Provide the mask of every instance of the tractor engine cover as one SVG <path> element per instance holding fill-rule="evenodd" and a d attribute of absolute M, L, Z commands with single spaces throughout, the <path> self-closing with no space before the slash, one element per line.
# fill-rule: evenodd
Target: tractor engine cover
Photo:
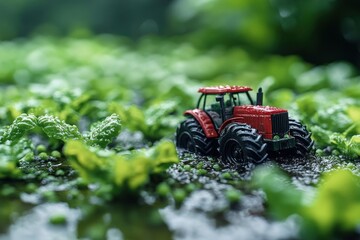
<path fill-rule="evenodd" d="M 274 107 L 266 106 L 262 106 L 244 105 L 242 106 L 235 106 L 233 110 L 233 117 L 239 121 L 246 123 L 258 130 L 259 133 L 266 139 L 272 139 L 276 135 L 282 137 L 289 132 L 289 122 L 288 111 L 284 109 Z"/>

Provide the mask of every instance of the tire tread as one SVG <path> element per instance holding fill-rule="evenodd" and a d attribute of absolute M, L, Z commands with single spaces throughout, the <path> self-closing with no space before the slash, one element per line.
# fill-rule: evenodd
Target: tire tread
<path fill-rule="evenodd" d="M 213 139 L 207 138 L 200 124 L 193 118 L 189 118 L 185 120 L 178 126 L 176 134 L 176 146 L 179 147 L 179 139 L 178 139 L 182 131 L 186 131 L 189 133 L 193 140 L 195 145 L 195 153 L 200 155 L 209 156 L 214 155 L 216 152 L 217 147 L 216 145 L 217 143 L 215 139 Z"/>
<path fill-rule="evenodd" d="M 249 124 L 244 124 L 234 123 L 227 126 L 223 131 L 220 136 L 219 141 L 220 151 L 223 163 L 226 165 L 231 164 L 229 160 L 225 158 L 227 157 L 226 153 L 224 152 L 226 140 L 230 139 L 234 139 L 239 142 L 242 147 L 244 154 L 245 162 L 261 163 L 265 161 L 268 157 L 267 150 L 267 144 L 263 140 L 262 135 L 258 134 L 256 129 L 252 128 Z M 237 165 L 241 164 L 240 160 L 236 163 Z"/>
<path fill-rule="evenodd" d="M 296 155 L 300 157 L 305 157 L 311 150 L 314 144 L 314 142 L 311 138 L 311 133 L 307 131 L 306 126 L 302 125 L 301 122 L 291 118 L 289 118 L 289 125 L 290 133 L 294 138 L 295 136 L 296 146 Z"/>

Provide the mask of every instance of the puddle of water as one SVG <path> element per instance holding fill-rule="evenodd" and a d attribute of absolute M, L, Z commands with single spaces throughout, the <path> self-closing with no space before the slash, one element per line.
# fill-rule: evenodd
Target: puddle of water
<path fill-rule="evenodd" d="M 51 239 L 55 240 L 76 239 L 76 229 L 77 223 L 80 217 L 80 210 L 70 209 L 66 203 L 46 203 L 35 207 L 28 213 L 18 218 L 9 228 L 8 233 L 0 237 L 1 240 L 10 239 L 14 240 L 31 239 Z M 66 216 L 66 223 L 61 225 L 53 225 L 49 222 L 50 218 L 57 215 Z"/>
<path fill-rule="evenodd" d="M 179 240 L 201 239 L 208 240 L 217 240 L 254 239 L 274 240 L 281 239 L 291 239 L 296 238 L 298 230 L 298 224 L 296 216 L 290 217 L 284 221 L 280 222 L 271 222 L 260 216 L 255 216 L 249 213 L 249 209 L 257 210 L 262 207 L 258 199 L 243 199 L 245 205 L 242 211 L 230 211 L 224 215 L 228 224 L 220 226 L 217 225 L 216 219 L 208 216 L 209 206 L 212 212 L 216 206 L 222 206 L 223 200 L 214 198 L 214 196 L 208 192 L 204 191 L 199 191 L 193 193 L 184 203 L 180 210 L 169 205 L 159 211 L 170 229 L 174 233 L 173 238 Z"/>
<path fill-rule="evenodd" d="M 0 222 L 3 228 L 3 234 L 0 233 L 0 240 L 47 239 L 57 240 L 80 239 L 106 239 L 111 240 L 134 239 L 147 239 L 150 235 L 152 239 L 171 239 L 171 234 L 161 217 L 156 206 L 139 205 L 132 203 L 121 202 L 103 203 L 95 205 L 84 202 L 81 204 L 76 204 L 75 208 L 69 207 L 68 203 L 44 203 L 29 209 L 22 209 L 16 212 L 14 207 L 8 211 L 17 213 L 4 222 L 3 216 Z M 57 225 L 51 224 L 50 219 L 55 216 L 66 216 L 66 223 Z M 26 204 L 19 201 L 20 207 Z M 7 213 L 5 217 L 10 217 Z"/>
<path fill-rule="evenodd" d="M 82 239 L 103 239 L 116 231 L 113 229 L 119 229 L 124 239 L 171 239 L 171 234 L 160 215 L 157 206 L 140 205 L 129 202 L 114 202 L 110 203 L 97 205 L 86 205 L 81 208 L 83 214 L 83 218 L 79 222 L 77 227 L 78 231 L 78 237 Z"/>
<path fill-rule="evenodd" d="M 0 239 L 2 235 L 8 231 L 8 227 L 11 225 L 12 221 L 22 215 L 22 213 L 27 211 L 31 209 L 33 207 L 31 204 L 27 204 L 14 197 L 5 197 L 1 196 L 0 199 Z"/>
<path fill-rule="evenodd" d="M 174 210 L 168 207 L 160 211 L 167 222 L 169 227 L 174 233 L 174 239 L 179 240 L 190 240 L 194 239 L 203 240 L 216 240 L 255 239 L 273 240 L 278 239 L 295 239 L 297 236 L 296 218 L 290 218 L 283 222 L 276 222 L 270 223 L 265 219 L 258 217 L 244 217 L 238 216 L 237 222 L 221 227 L 216 227 L 213 221 L 204 215 L 197 213 L 188 213 Z"/>

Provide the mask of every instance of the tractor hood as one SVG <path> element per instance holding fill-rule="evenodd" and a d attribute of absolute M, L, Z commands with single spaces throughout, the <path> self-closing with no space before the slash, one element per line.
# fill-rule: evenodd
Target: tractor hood
<path fill-rule="evenodd" d="M 275 107 L 268 106 L 264 106 L 256 105 L 258 106 L 250 105 L 241 105 L 243 106 L 238 106 L 234 107 L 234 116 L 238 115 L 247 114 L 266 115 L 270 115 L 274 114 L 283 113 L 287 112 L 287 110 Z"/>

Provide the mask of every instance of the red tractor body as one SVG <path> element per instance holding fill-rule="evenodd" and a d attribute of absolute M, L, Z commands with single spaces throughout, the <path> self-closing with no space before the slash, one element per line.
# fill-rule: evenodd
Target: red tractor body
<path fill-rule="evenodd" d="M 305 127 L 295 120 L 289 119 L 287 110 L 275 107 L 266 106 L 262 106 L 262 92 L 260 88 L 257 97 L 255 105 L 249 93 L 252 89 L 248 87 L 240 86 L 220 86 L 218 87 L 206 87 L 198 89 L 201 94 L 196 108 L 192 110 L 187 110 L 184 115 L 190 118 L 185 121 L 178 127 L 176 139 L 178 148 L 184 148 L 190 151 L 206 155 L 216 153 L 219 149 L 224 161 L 228 163 L 231 162 L 247 161 L 260 162 L 266 159 L 268 151 L 279 151 L 295 148 L 302 156 L 309 151 L 313 143 L 310 138 L 310 133 L 307 132 Z M 237 151 L 236 155 L 221 151 Z M 215 101 L 210 101 L 210 105 L 208 100 L 215 97 Z"/>

